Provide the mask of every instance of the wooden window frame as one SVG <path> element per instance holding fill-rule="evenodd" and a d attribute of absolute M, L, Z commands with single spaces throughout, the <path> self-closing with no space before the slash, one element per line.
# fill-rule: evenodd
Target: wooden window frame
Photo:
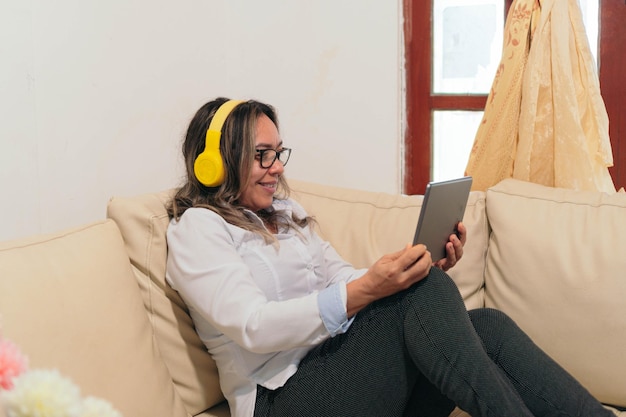
<path fill-rule="evenodd" d="M 613 150 L 614 166 L 609 169 L 616 188 L 626 187 L 626 76 L 623 69 L 626 65 L 626 8 L 626 0 L 600 0 L 599 67 L 599 73 L 601 93 L 605 103 L 609 119 L 609 133 Z"/>

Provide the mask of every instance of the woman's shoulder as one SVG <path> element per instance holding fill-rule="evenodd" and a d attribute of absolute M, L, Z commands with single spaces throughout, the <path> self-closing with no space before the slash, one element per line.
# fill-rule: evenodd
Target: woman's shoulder
<path fill-rule="evenodd" d="M 210 209 L 202 207 L 190 207 L 177 219 L 172 219 L 170 223 L 171 225 L 182 224 L 190 222 L 220 222 L 224 221 L 223 217 L 217 213 Z"/>
<path fill-rule="evenodd" d="M 228 228 L 227 223 L 224 218 L 215 212 L 207 208 L 195 207 L 187 209 L 180 217 L 171 219 L 167 231 L 167 235 L 178 234 L 198 233 L 201 231 L 211 232 L 213 233 L 220 230 L 224 230 Z"/>

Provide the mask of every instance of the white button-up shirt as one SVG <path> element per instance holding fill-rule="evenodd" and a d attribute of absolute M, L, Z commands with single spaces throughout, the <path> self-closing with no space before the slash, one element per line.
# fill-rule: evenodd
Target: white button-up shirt
<path fill-rule="evenodd" d="M 233 416 L 250 417 L 254 411 L 257 384 L 273 390 L 281 386 L 296 372 L 300 360 L 313 347 L 329 337 L 345 332 L 351 322 L 346 315 L 346 283 L 364 274 L 366 270 L 357 270 L 343 260 L 327 242 L 323 241 L 308 227 L 302 229 L 295 226 L 277 233 L 278 245 L 267 244 L 262 236 L 227 223 L 222 217 L 210 210 L 202 208 L 192 208 L 186 210 L 178 221 L 172 220 L 167 231 L 168 251 L 167 280 L 186 302 L 199 335 L 217 364 L 222 391 L 227 399 Z M 273 209 L 305 216 L 304 210 L 292 200 L 274 200 Z M 263 223 L 253 212 L 247 212 L 256 222 Z"/>

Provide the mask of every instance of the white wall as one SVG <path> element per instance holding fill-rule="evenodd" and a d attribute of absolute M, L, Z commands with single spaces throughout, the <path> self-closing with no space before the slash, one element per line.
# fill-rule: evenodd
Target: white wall
<path fill-rule="evenodd" d="M 183 172 L 179 148 L 188 120 L 203 103 L 220 95 L 236 98 L 253 98 L 273 104 L 278 110 L 284 142 L 295 150 L 287 170 L 288 177 L 328 184 L 390 192 L 400 192 L 403 91 L 401 2 L 368 0 L 266 1 L 243 0 L 0 0 L 0 217 L 0 240 L 51 232 L 104 218 L 108 197 L 156 191 L 178 185 Z"/>

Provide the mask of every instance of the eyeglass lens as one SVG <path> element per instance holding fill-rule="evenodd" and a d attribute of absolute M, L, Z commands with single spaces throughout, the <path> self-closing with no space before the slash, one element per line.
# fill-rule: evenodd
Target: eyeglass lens
<path fill-rule="evenodd" d="M 282 150 L 278 151 L 272 149 L 268 149 L 258 150 L 260 154 L 260 163 L 262 168 L 270 168 L 274 163 L 277 158 L 285 166 L 290 157 L 291 149 L 287 148 L 283 148 Z"/>

